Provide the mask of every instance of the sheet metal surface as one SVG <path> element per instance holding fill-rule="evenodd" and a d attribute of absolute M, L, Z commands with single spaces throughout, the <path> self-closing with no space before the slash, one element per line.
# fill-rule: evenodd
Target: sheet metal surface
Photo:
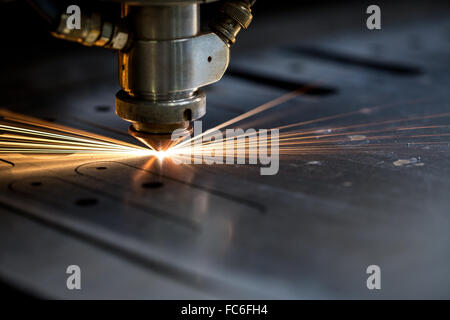
<path fill-rule="evenodd" d="M 71 156 L 60 156 L 64 164 L 39 170 L 40 163 L 14 162 L 10 156 L 1 155 L 0 170 L 0 277 L 25 290 L 41 296 L 68 298 L 408 298 L 448 298 L 450 294 L 450 253 L 448 249 L 450 226 L 450 144 L 407 145 L 400 141 L 397 147 L 365 153 L 349 153 L 344 149 L 327 154 L 308 154 L 282 158 L 278 176 L 259 176 L 259 167 L 242 165 L 224 166 L 166 166 L 148 169 L 146 159 L 133 159 L 104 162 L 95 159 L 67 161 Z M 268 128 L 298 121 L 304 121 L 380 105 L 394 105 L 381 111 L 306 126 L 311 129 L 393 119 L 415 114 L 423 115 L 449 112 L 450 25 L 447 17 L 437 14 L 419 24 L 414 23 L 372 33 L 349 30 L 338 37 L 322 37 L 242 54 L 233 57 L 230 73 L 208 90 L 208 111 L 203 124 L 211 127 L 277 97 L 302 84 L 315 83 L 319 89 L 277 107 L 253 124 L 257 127 Z M 2 106 L 93 132 L 132 142 L 126 133 L 128 124 L 117 118 L 113 110 L 113 98 L 116 91 L 115 56 L 107 52 L 81 49 L 58 59 L 44 58 L 38 63 L 24 66 L 0 80 L 3 91 Z M 65 289 L 65 266 L 79 264 L 83 271 L 83 290 L 76 292 Z M 366 266 L 377 263 L 382 269 L 382 291 L 369 291 L 366 287 Z M 394 166 L 393 161 L 418 157 L 424 166 Z M 160 188 L 142 188 L 147 182 L 159 182 Z M 87 206 L 80 205 L 80 199 L 91 199 Z M 56 155 L 45 163 L 60 161 Z M 30 82 L 30 78 L 38 75 L 40 80 Z"/>

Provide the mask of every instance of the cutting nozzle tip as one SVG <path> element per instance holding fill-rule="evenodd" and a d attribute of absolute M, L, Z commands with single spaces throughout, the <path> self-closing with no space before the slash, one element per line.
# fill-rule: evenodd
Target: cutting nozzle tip
<path fill-rule="evenodd" d="M 184 136 L 190 135 L 190 131 L 186 128 L 186 135 L 177 135 L 178 138 L 173 140 L 172 137 L 172 133 L 150 133 L 146 132 L 138 131 L 132 126 L 130 126 L 129 131 L 130 135 L 131 135 L 138 140 L 151 149 L 157 151 L 166 151 L 180 142 L 186 137 Z"/>

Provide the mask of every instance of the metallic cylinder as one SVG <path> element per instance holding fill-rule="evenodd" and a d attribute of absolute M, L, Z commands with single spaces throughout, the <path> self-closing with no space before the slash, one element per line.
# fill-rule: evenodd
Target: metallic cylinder
<path fill-rule="evenodd" d="M 119 62 L 121 66 L 120 75 L 120 85 L 126 92 L 132 96 L 142 97 L 149 100 L 165 100 L 186 98 L 193 94 L 196 88 L 189 88 L 186 84 L 185 78 L 194 73 L 194 70 L 186 70 L 187 54 L 184 47 L 172 41 L 196 36 L 199 31 L 199 24 L 198 5 L 194 3 L 189 5 L 171 6 L 129 6 L 126 10 L 134 38 L 134 44 L 130 51 L 119 53 Z"/>
<path fill-rule="evenodd" d="M 194 36 L 198 34 L 200 29 L 199 6 L 195 3 L 182 5 L 164 5 L 142 6 L 132 6 L 128 8 L 128 13 L 136 39 L 143 40 L 168 40 L 185 38 Z"/>
<path fill-rule="evenodd" d="M 217 20 L 210 24 L 211 29 L 215 32 L 229 45 L 235 44 L 236 37 L 242 28 L 247 29 L 249 26 L 253 18 L 251 11 L 251 7 L 255 0 L 230 0 L 228 1 L 223 1 L 220 8 L 221 14 Z"/>
<path fill-rule="evenodd" d="M 195 2 L 181 5 L 148 5 L 142 6 L 124 5 L 123 13 L 129 24 L 129 28 L 134 37 L 132 46 L 127 52 L 119 52 L 119 60 L 120 84 L 123 90 L 116 97 L 116 112 L 124 119 L 132 122 L 135 129 L 140 130 L 144 129 L 150 132 L 165 132 L 171 130 L 175 127 L 186 127 L 193 118 L 189 115 L 195 115 L 196 118 L 203 116 L 206 110 L 206 99 L 204 94 L 199 94 L 198 88 L 195 81 L 195 65 L 190 63 L 192 51 L 187 40 L 195 37 L 199 34 L 200 26 L 199 7 Z M 167 114 L 155 121 L 155 113 L 162 115 Z M 167 109 L 167 113 L 159 111 Z M 177 112 L 171 112 L 176 108 Z"/>

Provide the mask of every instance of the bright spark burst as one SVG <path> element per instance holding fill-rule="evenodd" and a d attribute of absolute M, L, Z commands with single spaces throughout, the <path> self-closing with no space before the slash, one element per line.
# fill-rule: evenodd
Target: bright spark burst
<path fill-rule="evenodd" d="M 149 149 L 106 137 L 6 111 L 0 111 L 0 153 L 41 154 L 105 154 L 129 156 L 145 156 L 154 157 L 161 161 L 168 158 L 181 158 L 188 157 L 201 158 L 206 155 L 214 154 L 220 147 L 223 152 L 232 151 L 237 159 L 249 159 L 249 149 L 256 148 L 261 141 L 257 133 L 243 134 L 211 141 L 201 141 L 209 134 L 218 130 L 223 131 L 231 126 L 253 118 L 305 93 L 308 90 L 300 88 L 264 104 L 193 137 L 188 138 L 167 150 L 159 151 Z M 408 117 L 367 123 L 355 123 L 345 126 L 331 126 L 314 129 L 302 129 L 307 125 L 323 123 L 362 114 L 371 114 L 384 109 L 424 102 L 423 98 L 370 107 L 366 107 L 353 111 L 295 123 L 291 123 L 273 128 L 280 130 L 278 146 L 280 155 L 292 155 L 323 154 L 335 152 L 362 152 L 374 150 L 384 150 L 401 145 L 428 144 L 448 144 L 450 141 L 443 141 L 442 137 L 450 137 L 448 124 L 424 125 L 423 120 L 450 118 L 450 112 L 430 115 L 412 115 Z M 432 140 L 439 137 L 439 141 Z M 267 145 L 271 142 L 267 139 Z"/>
<path fill-rule="evenodd" d="M 145 155 L 151 155 L 155 153 L 154 151 L 117 140 L 97 135 L 87 132 L 56 124 L 51 123 L 30 117 L 13 113 L 5 110 L 0 110 L 0 153 L 41 154 L 92 154 L 96 153 L 105 154 L 122 154 Z"/>
<path fill-rule="evenodd" d="M 398 148 L 402 146 L 444 144 L 448 145 L 450 141 L 441 138 L 450 137 L 450 126 L 446 124 L 424 125 L 423 120 L 450 118 L 450 112 L 430 115 L 411 115 L 405 118 L 391 119 L 383 121 L 364 123 L 358 123 L 346 126 L 336 127 L 332 126 L 315 129 L 303 129 L 302 127 L 313 124 L 317 124 L 358 115 L 374 114 L 381 110 L 396 107 L 422 103 L 426 99 L 414 99 L 370 107 L 361 108 L 355 111 L 337 114 L 300 122 L 288 124 L 274 128 L 280 130 L 278 146 L 280 155 L 329 154 L 335 152 L 363 152 Z M 191 138 L 180 143 L 170 149 L 172 157 L 187 157 L 200 158 L 204 156 L 210 156 L 219 149 L 225 153 L 230 150 L 234 153 L 237 159 L 248 159 L 250 148 L 257 148 L 261 142 L 267 145 L 269 141 L 261 141 L 256 132 L 248 134 L 246 133 L 229 137 L 217 140 L 202 142 L 193 147 L 198 140 L 217 130 L 223 129 L 229 125 L 237 123 L 278 106 L 283 103 L 305 92 L 297 90 L 273 100 Z M 439 141 L 432 140 L 439 137 Z M 229 142 L 233 142 L 230 147 Z"/>

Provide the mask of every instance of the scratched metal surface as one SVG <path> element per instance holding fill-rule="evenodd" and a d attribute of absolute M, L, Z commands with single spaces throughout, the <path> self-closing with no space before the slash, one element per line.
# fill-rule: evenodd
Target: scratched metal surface
<path fill-rule="evenodd" d="M 282 158 L 279 173 L 274 176 L 259 176 L 259 167 L 242 165 L 222 166 L 177 166 L 147 167 L 147 159 L 129 159 L 105 162 L 95 158 L 70 161 L 70 156 L 52 156 L 43 161 L 15 161 L 9 155 L 0 156 L 0 279 L 38 296 L 65 298 L 442 298 L 450 298 L 450 165 L 450 144 L 406 145 L 403 140 L 394 148 L 364 153 L 349 153 L 344 149 L 327 154 L 310 154 Z M 265 50 L 244 50 L 233 59 L 230 71 L 222 81 L 208 88 L 208 112 L 204 120 L 204 126 L 212 127 L 304 84 L 315 83 L 318 89 L 275 108 L 253 125 L 264 128 L 339 114 L 377 105 L 396 104 L 387 110 L 327 122 L 328 126 L 348 125 L 355 122 L 384 121 L 414 114 L 425 115 L 449 112 L 450 20 L 441 12 L 429 15 L 418 24 L 416 20 L 373 33 L 351 28 L 337 36 L 322 36 L 279 44 Z M 42 56 L 38 63 L 25 63 L 3 74 L 0 80 L 3 107 L 104 135 L 132 142 L 126 134 L 127 125 L 113 114 L 113 96 L 117 90 L 114 54 L 99 50 L 70 47 L 71 51 L 57 58 Z M 65 268 L 71 264 L 81 265 L 83 277 L 83 289 L 75 292 L 65 289 Z M 365 269 L 370 263 L 382 267 L 382 291 L 367 291 Z M 393 166 L 394 160 L 418 157 L 424 166 Z M 306 127 L 320 130 L 324 124 L 316 123 Z M 422 122 L 445 124 L 445 119 Z M 143 188 L 156 181 L 155 188 Z M 450 141 L 445 137 L 433 141 Z"/>

